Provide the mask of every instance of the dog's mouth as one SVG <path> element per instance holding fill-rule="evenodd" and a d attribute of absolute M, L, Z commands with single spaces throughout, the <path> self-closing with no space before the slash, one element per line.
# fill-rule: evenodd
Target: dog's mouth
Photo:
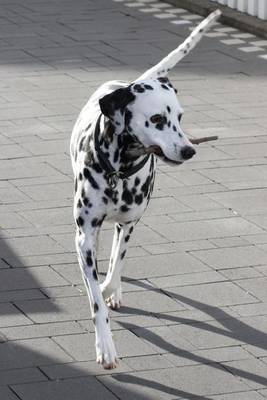
<path fill-rule="evenodd" d="M 175 165 L 179 165 L 183 163 L 182 161 L 177 161 L 167 158 L 160 147 L 156 145 L 153 145 L 146 148 L 146 153 L 153 154 L 154 154 L 160 158 L 164 161 L 168 163 L 175 164 Z"/>

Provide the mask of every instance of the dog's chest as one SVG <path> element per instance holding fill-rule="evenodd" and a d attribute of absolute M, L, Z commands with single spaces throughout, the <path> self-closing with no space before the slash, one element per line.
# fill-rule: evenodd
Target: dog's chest
<path fill-rule="evenodd" d="M 107 178 L 103 172 L 98 172 L 93 168 L 87 167 L 78 175 L 83 178 L 78 185 L 76 196 L 78 201 L 84 202 L 84 198 L 87 206 L 90 205 L 90 215 L 94 214 L 98 217 L 105 215 L 106 219 L 114 220 L 118 222 L 124 223 L 140 219 L 146 208 L 150 198 L 153 189 L 155 170 L 153 156 L 142 169 L 132 176 L 127 179 L 119 179 L 116 187 L 112 188 L 108 183 Z M 89 171 L 84 174 L 85 170 Z"/>

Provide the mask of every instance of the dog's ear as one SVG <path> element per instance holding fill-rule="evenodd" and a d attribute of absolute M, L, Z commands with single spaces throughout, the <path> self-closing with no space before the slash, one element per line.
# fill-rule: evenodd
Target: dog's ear
<path fill-rule="evenodd" d="M 116 134 L 121 134 L 124 129 L 125 109 L 127 105 L 135 99 L 135 95 L 131 91 L 130 86 L 125 88 L 120 88 L 109 94 L 100 99 L 99 102 L 100 108 L 102 113 L 110 119 L 114 126 Z"/>

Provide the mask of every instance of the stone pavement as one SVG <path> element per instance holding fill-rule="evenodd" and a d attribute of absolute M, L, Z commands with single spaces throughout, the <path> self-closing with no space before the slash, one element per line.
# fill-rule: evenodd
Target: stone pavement
<path fill-rule="evenodd" d="M 68 148 L 71 130 L 80 109 L 99 84 L 113 78 L 132 80 L 180 43 L 200 17 L 164 3 L 99 0 L 31 0 L 17 1 L 1 0 L 0 32 L 0 203 L 1 242 L 0 247 L 0 400 L 88 400 L 96 398 L 106 400 L 194 399 L 203 400 L 258 400 L 267 398 L 267 238 L 267 84 L 267 43 L 257 38 L 217 24 L 201 43 L 170 75 L 185 111 L 182 121 L 183 128 L 193 137 L 219 134 L 220 141 L 199 146 L 197 156 L 180 168 L 172 168 L 160 163 L 152 202 L 132 238 L 123 276 L 124 305 L 120 312 L 111 312 L 113 333 L 120 359 L 119 367 L 113 371 L 105 371 L 95 364 L 94 335 L 87 301 L 74 251 L 74 228 L 72 220 L 72 177 Z M 106 270 L 113 226 L 106 224 L 103 231 L 99 258 L 101 272 Z M 254 46 L 261 50 L 239 50 Z"/>

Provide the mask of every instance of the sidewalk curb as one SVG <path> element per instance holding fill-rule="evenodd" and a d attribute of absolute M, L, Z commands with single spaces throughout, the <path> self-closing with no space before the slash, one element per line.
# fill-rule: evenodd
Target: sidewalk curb
<path fill-rule="evenodd" d="M 180 7 L 201 15 L 206 16 L 211 12 L 219 8 L 223 13 L 220 18 L 220 22 L 234 27 L 239 29 L 267 39 L 267 21 L 262 20 L 250 15 L 242 13 L 238 11 L 223 5 L 215 3 L 209 0 L 165 0 L 169 3 L 177 7 Z"/>

